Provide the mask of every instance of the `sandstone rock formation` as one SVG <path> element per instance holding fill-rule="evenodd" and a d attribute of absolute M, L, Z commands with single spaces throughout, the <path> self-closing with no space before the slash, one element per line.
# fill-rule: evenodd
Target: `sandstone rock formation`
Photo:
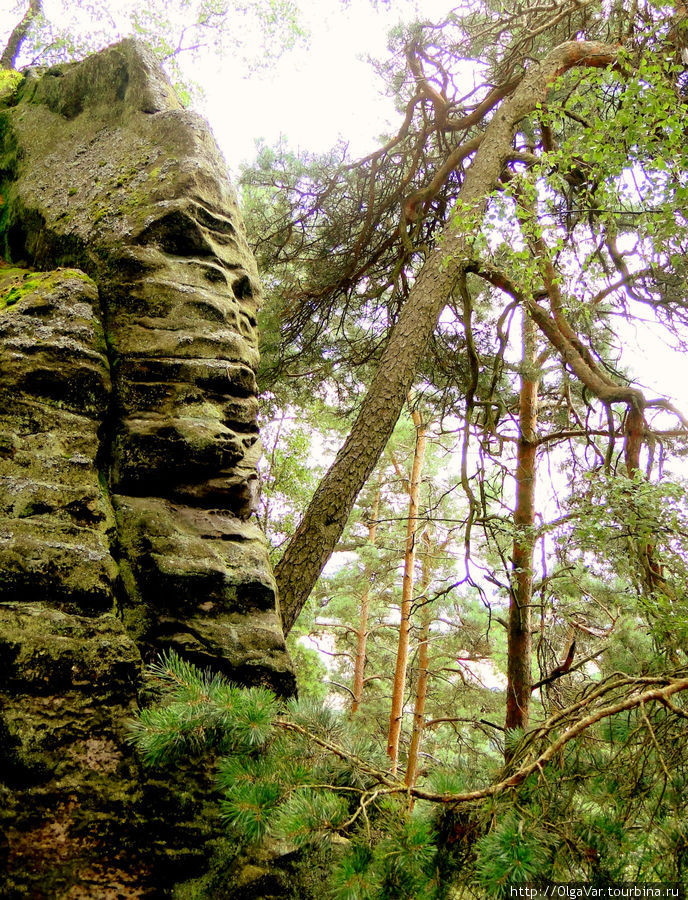
<path fill-rule="evenodd" d="M 153 57 L 134 41 L 125 41 L 82 62 L 6 77 L 0 87 L 0 316 L 0 751 L 0 892 L 3 897 L 87 898 L 165 896 L 169 886 L 202 865 L 204 841 L 210 833 L 203 798 L 189 795 L 182 810 L 173 790 L 142 773 L 126 744 L 126 722 L 137 702 L 143 661 L 170 647 L 243 683 L 266 683 L 282 695 L 294 692 L 294 681 L 276 609 L 275 588 L 262 535 L 250 517 L 257 489 L 256 311 L 261 289 L 223 162 L 205 122 L 181 107 Z"/>

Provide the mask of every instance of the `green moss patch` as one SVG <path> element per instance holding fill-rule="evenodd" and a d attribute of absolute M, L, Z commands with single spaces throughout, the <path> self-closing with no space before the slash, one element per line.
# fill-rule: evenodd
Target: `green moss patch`
<path fill-rule="evenodd" d="M 0 104 L 5 103 L 15 95 L 18 87 L 24 77 L 20 72 L 10 69 L 0 69 Z"/>
<path fill-rule="evenodd" d="M 58 282 L 64 281 L 65 278 L 74 278 L 84 281 L 89 281 L 88 276 L 78 270 L 65 269 L 48 272 L 37 272 L 27 269 L 0 264 L 0 311 L 8 309 L 14 306 L 24 298 L 39 291 L 45 292 L 49 290 Z"/>
<path fill-rule="evenodd" d="M 0 268 L 0 311 L 16 305 L 25 295 L 36 291 L 43 279 L 42 275 L 12 266 Z"/>

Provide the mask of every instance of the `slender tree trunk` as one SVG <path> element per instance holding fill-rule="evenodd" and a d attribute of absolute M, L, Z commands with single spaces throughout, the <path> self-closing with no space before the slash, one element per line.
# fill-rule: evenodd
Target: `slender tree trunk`
<path fill-rule="evenodd" d="M 628 404 L 624 434 L 624 457 L 628 475 L 631 479 L 640 469 L 640 456 L 642 448 L 644 433 L 646 426 L 642 406 L 638 404 Z"/>
<path fill-rule="evenodd" d="M 418 526 L 418 505 L 422 470 L 426 444 L 425 427 L 418 412 L 414 411 L 412 415 L 416 431 L 416 440 L 409 489 L 409 502 L 405 550 L 398 646 L 394 678 L 387 751 L 392 764 L 392 772 L 396 773 L 398 762 L 398 752 L 402 721 L 408 657 L 411 609 L 413 594 L 416 541 Z"/>
<path fill-rule="evenodd" d="M 322 480 L 300 524 L 275 570 L 285 633 L 290 630 L 341 535 L 357 496 L 376 464 L 394 428 L 416 371 L 444 306 L 451 296 L 471 254 L 468 241 L 479 227 L 486 207 L 486 197 L 494 187 L 511 152 L 513 136 L 518 123 L 546 99 L 550 85 L 563 72 L 575 66 L 605 67 L 615 61 L 619 48 L 596 42 L 570 41 L 552 50 L 541 63 L 532 66 L 514 92 L 493 114 L 458 194 L 456 215 L 451 214 L 438 245 L 421 269 L 389 338 L 376 373 L 350 433 L 331 467 Z"/>
<path fill-rule="evenodd" d="M 552 318 L 533 300 L 527 304 L 530 315 L 580 380 L 589 389 L 606 405 L 611 422 L 611 403 L 623 401 L 626 405 L 626 414 L 624 430 L 624 459 L 628 476 L 633 479 L 640 470 L 640 459 L 646 428 L 645 416 L 646 400 L 639 389 L 617 384 L 607 373 L 601 370 L 591 353 L 583 344 L 565 316 L 565 312 L 554 268 L 548 250 L 541 239 L 533 240 L 535 252 L 542 263 L 545 283 L 552 311 Z M 631 553 L 638 557 L 642 571 L 642 586 L 649 594 L 658 587 L 666 589 L 662 567 L 656 558 L 655 545 L 653 540 L 631 537 Z M 608 245 L 610 252 L 626 277 L 628 271 L 612 240 Z M 611 464 L 613 442 L 610 442 L 606 462 L 607 470 Z"/>
<path fill-rule="evenodd" d="M 624 459 L 628 476 L 632 479 L 640 469 L 640 456 L 645 435 L 645 415 L 646 401 L 640 389 L 618 384 L 598 366 L 590 352 L 581 342 L 565 316 L 561 297 L 548 252 L 540 240 L 536 249 L 544 267 L 546 284 L 553 315 L 552 319 L 534 300 L 526 305 L 533 319 L 583 384 L 603 402 L 610 411 L 613 402 L 624 402 L 626 406 L 626 417 L 624 431 Z M 665 586 L 661 564 L 657 562 L 653 541 L 631 538 L 632 550 L 638 557 L 642 570 L 642 581 L 644 589 L 651 593 L 656 587 Z M 607 459 L 607 465 L 611 464 L 611 453 Z"/>
<path fill-rule="evenodd" d="M 673 593 L 665 579 L 662 565 L 657 556 L 655 540 L 651 537 L 645 537 L 640 535 L 631 539 L 631 546 L 638 556 L 642 572 L 643 588 L 649 594 L 658 589 L 662 590 L 666 595 L 671 597 Z M 627 408 L 624 438 L 624 455 L 628 476 L 633 479 L 640 470 L 640 457 L 645 436 L 646 425 L 642 407 L 635 404 L 629 404 Z"/>
<path fill-rule="evenodd" d="M 14 28 L 0 57 L 0 68 L 9 69 L 14 68 L 22 46 L 27 36 L 34 19 L 42 13 L 42 0 L 30 0 L 29 6 L 20 22 Z"/>
<path fill-rule="evenodd" d="M 414 786 L 417 778 L 419 753 L 425 724 L 425 710 L 429 672 L 429 641 L 432 616 L 431 606 L 427 599 L 427 594 L 431 581 L 430 538 L 427 530 L 423 533 L 422 578 L 421 586 L 423 599 L 420 615 L 421 623 L 418 650 L 418 675 L 414 708 L 413 727 L 407 763 L 405 778 L 405 784 L 410 787 Z"/>
<path fill-rule="evenodd" d="M 535 509 L 538 386 L 539 382 L 536 372 L 536 329 L 527 312 L 523 309 L 522 339 L 523 343 L 521 385 L 519 400 L 519 436 L 517 448 L 516 479 L 516 503 L 514 516 L 515 534 L 514 538 L 508 629 L 506 719 L 505 727 L 525 729 L 528 725 L 531 693 L 531 603 L 532 599 Z M 506 756 L 508 761 L 510 755 L 508 750 Z"/>
<path fill-rule="evenodd" d="M 364 681 L 364 674 L 367 657 L 367 646 L 370 597 L 370 586 L 372 573 L 370 565 L 366 565 L 364 572 L 365 583 L 361 603 L 359 621 L 357 633 L 357 642 L 352 691 L 353 695 L 350 712 L 351 718 L 355 715 L 361 703 Z M 376 539 L 381 489 L 378 485 L 375 495 L 368 525 L 368 546 L 372 548 L 376 546 Z"/>

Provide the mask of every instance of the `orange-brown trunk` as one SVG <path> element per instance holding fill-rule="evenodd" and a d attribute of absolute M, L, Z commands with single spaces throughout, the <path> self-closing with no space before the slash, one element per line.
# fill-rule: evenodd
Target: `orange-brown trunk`
<path fill-rule="evenodd" d="M 538 377 L 534 370 L 536 359 L 536 334 L 534 325 L 524 311 L 523 324 L 523 343 L 521 387 L 519 401 L 519 433 L 516 470 L 516 503 L 514 515 L 515 534 L 513 546 L 512 571 L 508 628 L 506 729 L 524 729 L 528 726 L 531 692 L 531 612 L 533 569 L 537 435 Z"/>
<path fill-rule="evenodd" d="M 367 565 L 364 574 L 365 581 L 364 590 L 361 600 L 359 622 L 357 632 L 357 642 L 352 691 L 353 695 L 350 712 L 351 716 L 355 715 L 361 703 L 367 654 L 368 623 L 370 603 L 370 585 L 371 571 Z M 377 523 L 379 514 L 380 494 L 380 487 L 378 486 L 375 496 L 368 526 L 368 545 L 374 547 L 376 543 Z"/>
<path fill-rule="evenodd" d="M 423 535 L 424 550 L 422 562 L 422 586 L 423 604 L 421 608 L 421 625 L 418 649 L 418 677 L 417 681 L 412 734 L 409 750 L 405 779 L 405 784 L 410 787 L 414 786 L 417 778 L 419 753 L 425 724 L 425 710 L 429 673 L 429 647 L 430 625 L 432 620 L 431 607 L 426 595 L 430 584 L 430 539 L 426 530 Z"/>
<path fill-rule="evenodd" d="M 411 476 L 409 486 L 409 504 L 405 550 L 398 646 L 394 678 L 387 751 L 390 758 L 392 771 L 396 774 L 401 729 L 408 657 L 411 609 L 413 594 L 415 558 L 415 543 L 418 526 L 418 506 L 421 476 L 426 443 L 425 428 L 418 413 L 413 412 L 413 419 L 416 430 L 416 441 Z"/>

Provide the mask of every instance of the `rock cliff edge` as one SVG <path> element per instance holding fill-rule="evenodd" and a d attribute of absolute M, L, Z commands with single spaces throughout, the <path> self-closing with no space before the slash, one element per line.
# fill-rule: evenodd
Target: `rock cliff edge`
<path fill-rule="evenodd" d="M 250 516 L 257 493 L 256 313 L 261 289 L 224 164 L 205 122 L 182 108 L 150 52 L 129 39 L 79 63 L 6 76 L 0 87 L 0 331 L 0 831 L 0 892 L 3 897 L 90 898 L 165 896 L 171 885 L 200 870 L 214 826 L 202 791 L 180 802 L 175 790 L 143 773 L 126 742 L 126 722 L 137 704 L 143 663 L 168 647 L 243 684 L 265 683 L 282 695 L 294 693 L 294 677 L 284 643 L 264 538 Z"/>

